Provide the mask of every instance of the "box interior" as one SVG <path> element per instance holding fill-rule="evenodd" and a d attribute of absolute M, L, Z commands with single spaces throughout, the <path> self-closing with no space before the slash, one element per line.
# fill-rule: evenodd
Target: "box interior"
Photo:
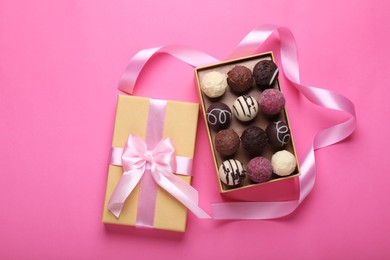
<path fill-rule="evenodd" d="M 218 168 L 225 159 L 214 149 L 214 140 L 216 133 L 208 126 L 206 112 L 207 108 L 214 102 L 222 102 L 228 105 L 233 111 L 232 106 L 238 95 L 230 91 L 229 85 L 223 97 L 212 100 L 201 91 L 200 85 L 205 74 L 206 74 L 212 71 L 217 71 L 226 74 L 235 66 L 240 65 L 248 67 L 249 69 L 253 71 L 253 67 L 261 60 L 274 60 L 272 52 L 270 52 L 247 57 L 223 62 L 215 64 L 209 66 L 199 67 L 194 70 L 201 99 L 201 105 L 207 128 L 211 148 L 214 159 L 216 173 L 216 177 L 222 193 L 227 193 L 250 187 L 295 177 L 299 175 L 299 166 L 297 160 L 297 168 L 291 175 L 284 177 L 280 177 L 275 174 L 273 174 L 270 181 L 262 183 L 254 183 L 246 177 L 239 186 L 234 187 L 230 187 L 221 182 L 218 175 Z M 288 119 L 286 109 L 283 109 L 279 116 L 273 120 L 269 120 L 260 110 L 256 118 L 249 122 L 242 122 L 236 119 L 233 114 L 230 128 L 234 129 L 240 137 L 246 127 L 253 125 L 260 127 L 264 130 L 270 122 L 280 120 L 286 122 L 290 128 L 291 140 L 283 149 L 274 149 L 268 144 L 261 155 L 269 159 L 269 161 L 274 153 L 279 150 L 287 150 L 294 154 L 296 158 L 292 131 Z M 237 159 L 243 163 L 245 167 L 251 158 L 243 148 L 241 144 L 240 147 L 236 154 L 232 158 Z M 258 101 L 261 91 L 257 86 L 253 86 L 246 94 L 252 95 Z M 276 88 L 283 92 L 278 79 L 277 79 L 274 84 L 273 88 Z"/>

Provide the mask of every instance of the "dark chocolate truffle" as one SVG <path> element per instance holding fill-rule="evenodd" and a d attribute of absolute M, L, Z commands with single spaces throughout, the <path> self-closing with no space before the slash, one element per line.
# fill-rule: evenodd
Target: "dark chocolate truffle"
<path fill-rule="evenodd" d="M 260 183 L 265 182 L 271 179 L 272 173 L 272 165 L 270 161 L 264 157 L 256 157 L 252 159 L 248 162 L 247 169 L 247 174 L 249 178 L 250 179 L 255 182 Z"/>
<path fill-rule="evenodd" d="M 255 65 L 253 71 L 253 76 L 257 86 L 261 88 L 261 89 L 272 88 L 274 83 L 278 76 L 279 71 L 277 66 L 273 61 L 269 60 L 262 60 Z"/>
<path fill-rule="evenodd" d="M 224 161 L 219 168 L 219 176 L 221 181 L 225 184 L 229 186 L 235 186 L 240 184 L 242 179 L 246 177 L 246 173 L 245 169 L 243 165 L 240 161 L 234 159 L 230 159 Z"/>
<path fill-rule="evenodd" d="M 287 124 L 281 121 L 276 121 L 278 122 L 272 122 L 268 125 L 266 129 L 266 133 L 268 138 L 268 142 L 273 146 L 279 148 L 281 148 L 289 142 L 291 137 L 289 128 Z"/>
<path fill-rule="evenodd" d="M 235 154 L 239 147 L 240 141 L 240 139 L 237 133 L 232 129 L 226 129 L 218 132 L 215 137 L 215 148 L 221 155 L 225 157 L 228 156 Z"/>
<path fill-rule="evenodd" d="M 263 152 L 263 148 L 267 145 L 268 141 L 267 135 L 266 134 L 264 130 L 259 127 L 255 126 L 248 126 L 243 132 L 241 136 L 241 141 L 244 148 L 251 156 L 255 156 L 259 155 Z"/>
<path fill-rule="evenodd" d="M 207 117 L 207 121 L 210 128 L 217 132 L 223 129 L 228 128 L 231 122 L 232 117 L 232 113 L 230 108 L 225 104 L 221 102 L 217 102 L 210 105 L 206 112 Z"/>
<path fill-rule="evenodd" d="M 274 116 L 280 113 L 284 107 L 285 105 L 285 100 L 284 96 L 279 90 L 275 89 L 265 89 L 261 94 L 259 98 L 259 104 L 260 108 L 265 115 L 270 116 Z"/>
<path fill-rule="evenodd" d="M 236 93 L 237 94 L 242 94 L 249 90 L 253 85 L 254 79 L 253 81 L 252 73 L 250 69 L 244 66 L 235 66 L 234 68 L 230 70 L 227 74 L 227 82 L 232 92 Z"/>

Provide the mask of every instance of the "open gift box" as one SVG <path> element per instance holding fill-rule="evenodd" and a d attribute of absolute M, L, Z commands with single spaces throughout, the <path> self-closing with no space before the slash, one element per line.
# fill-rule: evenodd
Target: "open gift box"
<path fill-rule="evenodd" d="M 270 117 L 265 115 L 260 109 L 254 119 L 247 122 L 243 122 L 237 119 L 233 112 L 233 105 L 236 99 L 243 94 L 251 96 L 257 101 L 263 90 L 257 87 L 254 81 L 252 86 L 248 91 L 238 94 L 234 92 L 227 86 L 226 91 L 221 97 L 213 98 L 208 97 L 202 89 L 203 81 L 207 74 L 214 72 L 218 72 L 227 77 L 227 73 L 235 67 L 239 65 L 244 66 L 252 71 L 255 65 L 262 60 L 274 60 L 272 52 L 255 55 L 196 68 L 195 73 L 200 95 L 202 108 L 204 117 L 207 127 L 208 135 L 215 166 L 217 179 L 221 193 L 228 198 L 247 201 L 256 201 L 261 198 L 257 195 L 259 190 L 261 190 L 263 185 L 270 183 L 281 181 L 299 176 L 300 172 L 289 122 L 287 112 L 285 108 L 276 116 Z M 257 183 L 245 176 L 238 185 L 227 185 L 220 179 L 219 170 L 225 160 L 230 159 L 235 159 L 242 163 L 245 169 L 249 162 L 253 157 L 243 148 L 242 141 L 236 153 L 230 156 L 224 156 L 216 150 L 215 140 L 217 133 L 211 126 L 207 111 L 210 106 L 219 102 L 222 102 L 230 108 L 232 113 L 230 114 L 231 122 L 227 129 L 233 129 L 240 137 L 244 130 L 250 126 L 257 126 L 264 130 L 266 129 L 268 125 L 280 121 L 286 123 L 290 131 L 290 140 L 281 147 L 277 147 L 267 144 L 259 156 L 264 157 L 271 161 L 272 155 L 281 150 L 286 150 L 295 156 L 296 166 L 291 173 L 286 176 L 279 176 L 273 173 L 270 179 L 261 183 Z M 272 85 L 266 88 L 277 89 L 283 93 L 278 79 L 276 79 Z M 228 116 L 226 114 L 221 116 Z"/>

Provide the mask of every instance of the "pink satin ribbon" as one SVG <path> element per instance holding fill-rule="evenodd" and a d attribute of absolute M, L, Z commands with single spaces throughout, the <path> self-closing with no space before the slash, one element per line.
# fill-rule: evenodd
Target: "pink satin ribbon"
<path fill-rule="evenodd" d="M 145 142 L 141 139 L 130 134 L 123 150 L 122 159 L 122 165 L 124 172 L 111 196 L 110 200 L 108 204 L 108 209 L 117 217 L 119 217 L 125 201 L 146 172 L 149 167 L 153 179 L 158 185 L 168 192 L 195 214 L 198 218 L 210 218 L 202 209 L 198 207 L 198 193 L 195 189 L 173 174 L 176 170 L 176 158 L 173 144 L 169 138 L 160 141 L 152 150 L 148 150 Z M 150 222 L 149 224 L 137 226 L 150 226 Z"/>
<path fill-rule="evenodd" d="M 185 46 L 177 45 L 172 45 L 168 46 L 164 46 L 155 48 L 145 49 L 140 51 L 133 57 L 122 76 L 122 77 L 119 83 L 119 89 L 130 94 L 132 94 L 135 85 L 139 75 L 141 72 L 145 64 L 155 56 L 155 55 L 163 53 L 168 54 L 182 61 L 195 67 L 198 66 L 219 62 L 219 60 L 203 52 Z"/>
<path fill-rule="evenodd" d="M 284 27 L 280 27 L 272 25 L 267 25 L 256 28 L 252 31 L 243 39 L 229 58 L 251 55 L 255 54 L 262 44 L 269 39 L 272 34 L 277 33 L 280 44 L 281 61 L 284 73 L 289 82 L 304 96 L 313 103 L 326 108 L 337 110 L 345 112 L 349 115 L 349 119 L 325 129 L 317 133 L 308 152 L 300 161 L 300 166 L 301 174 L 299 178 L 300 192 L 299 199 L 294 201 L 280 202 L 236 202 L 216 203 L 212 204 L 213 219 L 268 219 L 281 217 L 292 213 L 307 196 L 311 191 L 315 182 L 315 150 L 334 144 L 343 140 L 354 132 L 356 125 L 356 116 L 353 103 L 345 97 L 341 95 L 331 91 L 303 85 L 300 82 L 297 50 L 295 40 L 290 30 Z M 130 62 L 124 73 L 119 85 L 119 89 L 130 94 L 132 93 L 136 81 L 144 66 L 147 62 L 151 61 L 154 56 L 160 53 L 164 53 L 169 54 L 190 65 L 195 67 L 218 62 L 218 60 L 200 51 L 186 47 L 180 46 L 165 46 L 157 48 L 143 50 L 137 53 Z"/>
<path fill-rule="evenodd" d="M 176 156 L 176 174 L 183 175 L 191 176 L 192 174 L 192 159 L 187 157 L 180 156 Z M 118 166 L 122 166 L 122 159 L 121 157 L 123 153 L 123 148 L 117 147 L 113 147 L 111 151 L 111 159 L 110 164 Z"/>

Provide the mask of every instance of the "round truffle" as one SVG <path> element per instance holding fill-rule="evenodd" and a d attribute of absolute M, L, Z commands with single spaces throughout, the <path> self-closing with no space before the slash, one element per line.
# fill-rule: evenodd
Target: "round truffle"
<path fill-rule="evenodd" d="M 286 150 L 282 150 L 282 151 L 277 152 L 272 156 L 271 160 L 273 172 L 279 176 L 287 176 L 294 172 L 297 166 L 295 157 L 293 154 Z"/>
<path fill-rule="evenodd" d="M 289 128 L 287 124 L 281 121 L 275 121 L 277 122 L 273 122 L 269 123 L 267 127 L 265 132 L 266 132 L 268 138 L 268 142 L 273 146 L 278 148 L 282 148 L 284 146 L 290 141 L 291 137 Z"/>
<path fill-rule="evenodd" d="M 221 102 L 217 102 L 210 105 L 206 112 L 208 125 L 212 129 L 216 132 L 220 131 L 220 130 L 228 128 L 231 122 L 232 117 L 232 113 L 230 108 L 225 104 Z"/>
<path fill-rule="evenodd" d="M 277 66 L 273 61 L 269 60 L 262 60 L 255 65 L 253 71 L 253 76 L 257 86 L 261 88 L 261 89 L 272 88 L 274 83 L 278 76 L 279 71 Z"/>
<path fill-rule="evenodd" d="M 241 141 L 244 148 L 251 156 L 255 156 L 260 155 L 263 151 L 264 147 L 268 144 L 268 139 L 266 134 L 264 130 L 259 127 L 255 126 L 248 126 L 243 132 L 241 136 Z"/>
<path fill-rule="evenodd" d="M 247 174 L 250 179 L 255 182 L 260 183 L 265 182 L 271 179 L 272 173 L 272 166 L 270 161 L 264 157 L 255 157 L 248 162 L 247 167 Z"/>
<path fill-rule="evenodd" d="M 246 177 L 246 173 L 245 169 L 243 165 L 240 161 L 233 159 L 228 159 L 230 160 L 226 160 L 220 165 L 219 170 L 219 177 L 221 181 L 225 184 L 229 186 L 235 186 L 240 184 L 242 179 Z"/>
<path fill-rule="evenodd" d="M 285 100 L 284 96 L 279 90 L 275 89 L 267 89 L 262 92 L 260 96 L 259 101 L 260 108 L 265 115 L 270 116 L 274 116 L 280 113 L 284 107 L 285 105 Z"/>
<path fill-rule="evenodd" d="M 258 103 L 255 99 L 255 98 L 249 95 L 242 95 L 235 100 L 233 104 L 233 112 L 236 118 L 241 121 L 249 121 L 255 118 L 257 114 L 259 109 L 258 107 Z"/>
<path fill-rule="evenodd" d="M 204 94 L 211 98 L 216 98 L 221 96 L 225 93 L 227 86 L 227 82 L 226 77 L 225 75 L 221 73 L 216 71 L 212 71 L 204 75 L 201 86 L 201 90 L 202 90 Z"/>
<path fill-rule="evenodd" d="M 253 81 L 252 73 L 250 69 L 244 66 L 236 66 L 227 73 L 227 82 L 232 92 L 236 93 L 237 94 L 242 94 L 248 91 L 253 85 L 254 79 Z"/>
<path fill-rule="evenodd" d="M 240 141 L 238 134 L 232 129 L 226 129 L 218 132 L 215 137 L 215 149 L 223 156 L 230 156 L 234 154 L 235 154 L 239 147 Z"/>

